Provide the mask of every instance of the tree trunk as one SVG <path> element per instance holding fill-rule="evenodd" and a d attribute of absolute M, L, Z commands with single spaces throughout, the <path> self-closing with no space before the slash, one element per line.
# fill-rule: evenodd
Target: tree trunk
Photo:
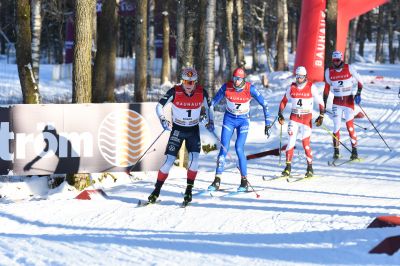
<path fill-rule="evenodd" d="M 353 63 L 355 62 L 356 48 L 356 36 L 358 24 L 358 18 L 354 18 L 350 23 L 349 29 L 348 48 L 349 46 L 348 53 L 348 59 L 345 61 L 349 63 Z"/>
<path fill-rule="evenodd" d="M 387 26 L 388 36 L 388 44 L 389 58 L 389 62 L 390 64 L 394 64 L 395 63 L 396 55 L 395 50 L 393 46 L 394 32 L 394 18 L 392 15 L 392 11 L 390 10 L 395 10 L 396 7 L 392 1 L 387 7 L 387 22 L 388 28 Z"/>
<path fill-rule="evenodd" d="M 177 38 L 176 42 L 177 56 L 176 54 L 177 59 L 177 63 L 176 72 L 177 80 L 180 80 L 181 71 L 183 66 L 184 66 L 184 58 L 185 50 L 184 46 L 185 36 L 185 16 L 181 14 L 186 14 L 185 1 L 186 0 L 179 0 L 178 2 L 177 13 L 181 15 L 177 15 Z"/>
<path fill-rule="evenodd" d="M 254 72 L 258 70 L 259 66 L 258 58 L 257 47 L 257 32 L 255 27 L 252 27 L 252 40 L 251 44 L 252 58 L 252 69 Z"/>
<path fill-rule="evenodd" d="M 98 33 L 97 50 L 94 67 L 93 92 L 93 102 L 101 103 L 102 102 L 114 102 L 115 76 L 116 43 L 117 22 L 116 1 L 114 0 L 108 0 L 103 2 L 102 11 L 98 18 L 97 25 L 98 28 L 97 33 Z"/>
<path fill-rule="evenodd" d="M 266 65 L 267 69 L 270 73 L 274 71 L 274 67 L 272 63 L 270 51 L 270 47 L 271 48 L 269 39 L 272 39 L 272 30 L 267 29 L 265 32 L 265 15 L 268 7 L 264 1 L 262 4 L 262 8 L 260 8 L 261 12 L 260 17 L 260 28 L 263 41 L 264 45 L 264 49 L 266 57 Z"/>
<path fill-rule="evenodd" d="M 199 78 L 198 82 L 202 85 L 204 85 L 204 72 L 205 54 L 206 30 L 205 32 L 206 24 L 206 12 L 207 4 L 208 0 L 200 0 L 198 6 L 197 11 L 199 14 L 194 24 L 197 25 L 195 32 L 196 32 L 195 37 L 194 48 L 196 52 L 194 54 L 194 64 L 195 68 L 198 72 Z"/>
<path fill-rule="evenodd" d="M 376 48 L 375 61 L 378 62 L 383 63 L 384 59 L 383 58 L 383 49 L 382 44 L 384 36 L 384 31 L 383 33 L 384 25 L 383 26 L 384 18 L 384 8 L 385 7 L 381 6 L 379 8 L 379 13 L 378 18 L 376 44 Z"/>
<path fill-rule="evenodd" d="M 134 98 L 135 102 L 143 102 L 147 100 L 147 84 L 146 80 L 147 60 L 147 5 L 148 0 L 143 0 L 141 1 L 137 1 L 136 18 L 136 37 L 135 56 L 136 60 L 135 67 L 135 87 Z"/>
<path fill-rule="evenodd" d="M 246 63 L 245 61 L 244 52 L 245 43 L 244 38 L 244 33 L 243 26 L 244 28 L 243 17 L 243 0 L 235 0 L 235 8 L 237 16 L 237 25 L 236 46 L 237 55 L 236 60 L 236 64 L 240 67 L 244 67 Z"/>
<path fill-rule="evenodd" d="M 92 11 L 95 7 L 95 0 L 88 0 L 86 1 L 75 1 L 75 42 L 74 47 L 73 70 L 73 95 L 72 99 L 73 103 L 90 103 L 92 99 L 91 91 L 92 85 L 91 49 L 92 45 L 92 39 L 93 13 Z"/>
<path fill-rule="evenodd" d="M 358 33 L 359 45 L 358 54 L 363 57 L 364 55 L 364 46 L 366 38 L 366 31 L 365 27 L 366 21 L 366 15 L 362 15 L 359 19 L 357 29 Z"/>
<path fill-rule="evenodd" d="M 155 4 L 155 0 L 148 0 L 148 56 L 147 77 L 147 86 L 151 91 L 152 85 L 152 78 L 154 75 L 154 71 L 155 51 L 155 45 L 154 47 L 155 42 L 154 17 Z M 168 4 L 168 0 L 164 1 L 164 3 L 167 11 Z"/>
<path fill-rule="evenodd" d="M 197 0 L 185 0 L 186 6 L 186 18 L 185 33 L 184 48 L 183 65 L 184 67 L 189 66 L 194 66 L 194 43 L 195 35 L 194 31 L 195 25 L 194 26 L 196 14 Z"/>
<path fill-rule="evenodd" d="M 331 63 L 332 56 L 333 50 L 334 52 L 336 48 L 337 32 L 337 1 L 339 0 L 327 0 L 327 6 L 326 27 L 325 52 L 325 68 L 329 67 Z"/>
<path fill-rule="evenodd" d="M 278 19 L 277 40 L 277 53 L 276 70 L 281 71 L 288 71 L 288 44 L 287 40 L 288 32 L 288 25 L 287 4 L 287 0 L 281 0 L 277 2 Z"/>
<path fill-rule="evenodd" d="M 234 48 L 233 27 L 233 23 L 232 19 L 233 15 L 233 0 L 226 0 L 226 53 L 226 65 L 225 76 L 226 80 L 229 80 L 232 74 L 232 73 L 236 66 L 235 61 Z"/>
<path fill-rule="evenodd" d="M 167 9 L 162 13 L 163 17 L 163 40 L 162 59 L 161 80 L 161 84 L 163 84 L 168 81 L 169 81 L 170 73 L 170 66 L 169 45 L 170 28 L 169 23 L 169 15 Z"/>
<path fill-rule="evenodd" d="M 34 76 L 36 80 L 37 86 L 39 86 L 39 74 L 40 54 L 40 46 L 41 38 L 40 40 L 41 32 L 41 26 L 42 22 L 41 17 L 41 0 L 33 0 L 31 1 L 32 11 L 32 63 Z"/>
<path fill-rule="evenodd" d="M 93 23 L 93 12 L 96 3 L 95 0 L 89 0 L 85 1 L 75 1 L 75 38 L 73 62 L 73 88 L 72 103 L 90 103 L 92 96 L 91 92 L 92 86 L 92 78 L 91 55 Z M 89 174 L 68 174 L 66 178 L 68 183 L 80 189 L 84 189 L 86 185 L 90 184 L 90 178 Z M 81 186 L 81 184 L 85 184 L 85 186 Z"/>
<path fill-rule="evenodd" d="M 206 11 L 205 34 L 206 32 L 205 41 L 205 48 L 204 67 L 205 65 L 204 72 L 204 88 L 209 91 L 214 91 L 214 84 L 215 62 L 215 39 L 216 17 L 216 0 L 209 0 Z"/>
<path fill-rule="evenodd" d="M 30 23 L 31 13 L 30 7 L 29 0 L 18 0 L 16 3 L 16 35 L 17 39 L 16 46 L 16 57 L 21 88 L 22 89 L 23 103 L 30 104 L 36 104 L 40 103 L 40 95 L 36 81 L 35 81 L 32 64 L 31 36 L 31 27 Z"/>
<path fill-rule="evenodd" d="M 217 36 L 216 36 L 218 40 L 218 54 L 219 60 L 218 77 L 222 78 L 224 75 L 225 53 L 224 55 L 225 39 L 225 24 L 226 20 L 224 19 L 225 17 L 225 11 L 224 9 L 225 5 L 225 1 L 217 1 L 217 16 L 216 20 L 217 26 Z"/>

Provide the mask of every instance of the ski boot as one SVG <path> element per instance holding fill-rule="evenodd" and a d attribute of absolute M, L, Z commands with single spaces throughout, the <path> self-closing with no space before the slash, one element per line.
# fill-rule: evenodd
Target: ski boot
<path fill-rule="evenodd" d="M 289 177 L 291 173 L 291 163 L 286 163 L 286 166 L 284 170 L 282 171 L 281 176 L 284 177 Z"/>
<path fill-rule="evenodd" d="M 335 160 L 339 159 L 340 154 L 339 153 L 339 148 L 337 147 L 334 148 L 334 152 L 333 159 Z"/>
<path fill-rule="evenodd" d="M 241 179 L 241 183 L 237 190 L 239 192 L 244 192 L 248 191 L 248 182 L 246 177 L 244 176 L 242 176 Z"/>
<path fill-rule="evenodd" d="M 354 160 L 358 159 L 357 147 L 356 149 L 356 147 L 352 147 L 352 151 L 351 155 L 350 160 Z"/>
<path fill-rule="evenodd" d="M 183 204 L 186 205 L 192 201 L 192 189 L 193 185 L 188 184 L 186 188 L 186 190 L 184 196 L 184 200 Z"/>
<path fill-rule="evenodd" d="M 215 191 L 219 190 L 220 185 L 221 181 L 221 178 L 219 176 L 215 176 L 215 178 L 211 185 L 208 187 L 208 191 Z"/>
<path fill-rule="evenodd" d="M 155 185 L 155 188 L 148 198 L 148 203 L 154 203 L 158 200 L 157 199 L 159 196 L 161 190 L 162 184 L 163 186 L 164 181 L 157 181 Z"/>
<path fill-rule="evenodd" d="M 308 164 L 307 166 L 306 175 L 305 173 L 305 178 L 309 178 L 313 177 L 313 171 L 312 164 Z"/>

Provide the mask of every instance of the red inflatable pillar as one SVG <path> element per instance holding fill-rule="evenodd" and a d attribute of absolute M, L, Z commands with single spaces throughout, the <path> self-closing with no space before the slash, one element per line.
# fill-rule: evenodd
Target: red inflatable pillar
<path fill-rule="evenodd" d="M 295 62 L 295 70 L 297 66 L 305 66 L 307 70 L 309 80 L 315 81 L 319 81 L 323 80 L 324 70 L 325 37 L 325 9 L 326 5 L 325 0 L 302 0 L 301 15 L 298 37 Z"/>

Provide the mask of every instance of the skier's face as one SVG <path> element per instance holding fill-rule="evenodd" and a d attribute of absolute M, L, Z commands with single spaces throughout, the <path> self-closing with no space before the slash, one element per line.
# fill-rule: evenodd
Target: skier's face
<path fill-rule="evenodd" d="M 304 75 L 296 75 L 296 82 L 299 84 L 301 84 L 306 81 L 306 76 Z"/>
<path fill-rule="evenodd" d="M 331 60 L 333 61 L 332 62 L 335 67 L 340 67 L 341 63 L 342 63 L 341 59 L 335 58 Z"/>
<path fill-rule="evenodd" d="M 244 79 L 243 78 L 234 76 L 233 78 L 233 82 L 235 86 L 235 87 L 239 88 L 242 87 L 243 83 L 244 83 Z"/>
<path fill-rule="evenodd" d="M 182 82 L 183 88 L 186 94 L 190 95 L 193 93 L 195 86 L 196 81 L 195 83 L 195 81 L 183 80 Z"/>

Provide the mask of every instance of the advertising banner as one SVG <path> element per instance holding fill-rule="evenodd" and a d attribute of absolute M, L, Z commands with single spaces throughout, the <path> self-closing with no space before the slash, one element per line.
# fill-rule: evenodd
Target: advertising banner
<path fill-rule="evenodd" d="M 5 108 L 0 108 L 0 170 L 3 175 L 43 175 L 57 173 L 83 173 L 124 171 L 132 167 L 160 134 L 162 129 L 155 111 L 156 103 L 125 104 L 121 103 L 108 103 L 104 104 L 76 104 L 16 105 Z M 135 167 L 134 171 L 156 171 L 162 165 L 165 148 L 169 135 L 165 132 Z"/>

